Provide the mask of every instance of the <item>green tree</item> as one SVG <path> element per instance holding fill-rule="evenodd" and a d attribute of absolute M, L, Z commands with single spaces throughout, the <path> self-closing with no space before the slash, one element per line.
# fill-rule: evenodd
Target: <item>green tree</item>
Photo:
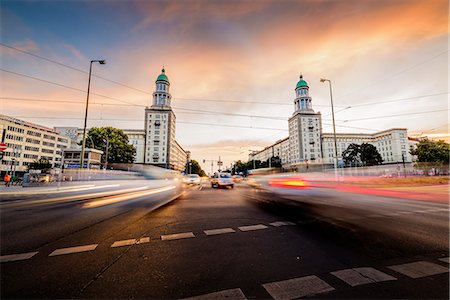
<path fill-rule="evenodd" d="M 203 169 L 201 167 L 197 160 L 191 160 L 190 163 L 190 167 L 188 162 L 187 164 L 186 162 L 186 173 L 195 174 L 197 174 L 202 177 L 207 176 Z"/>
<path fill-rule="evenodd" d="M 52 167 L 52 165 L 47 159 L 41 158 L 38 160 L 36 160 L 29 164 L 28 166 L 28 170 L 40 170 L 44 173 L 48 172 Z"/>
<path fill-rule="evenodd" d="M 422 138 L 419 142 L 415 147 L 411 147 L 410 154 L 417 156 L 418 162 L 430 162 L 442 164 L 449 164 L 450 148 L 450 144 L 442 140 L 436 141 L 429 140 L 428 138 Z"/>
<path fill-rule="evenodd" d="M 346 166 L 350 166 L 355 164 L 362 164 L 366 166 L 371 166 L 380 164 L 384 161 L 381 156 L 376 147 L 368 143 L 364 143 L 360 145 L 356 144 L 350 144 L 346 150 L 342 154 L 344 162 Z"/>
<path fill-rule="evenodd" d="M 351 143 L 348 147 L 342 154 L 343 160 L 346 166 L 353 166 L 361 164 L 361 160 L 360 156 L 361 152 L 361 146 L 357 144 Z"/>
<path fill-rule="evenodd" d="M 86 138 L 86 148 L 93 148 L 104 152 L 103 159 L 105 162 L 106 158 L 106 146 L 108 143 L 108 163 L 132 163 L 134 160 L 136 154 L 136 150 L 133 145 L 129 144 L 128 136 L 121 130 L 116 128 L 110 127 L 93 127 L 88 131 Z M 78 144 L 81 145 L 81 142 Z"/>
<path fill-rule="evenodd" d="M 381 156 L 376 147 L 371 144 L 367 143 L 363 143 L 360 147 L 360 158 L 362 163 L 367 166 L 371 166 L 380 164 L 384 161 L 383 160 Z"/>

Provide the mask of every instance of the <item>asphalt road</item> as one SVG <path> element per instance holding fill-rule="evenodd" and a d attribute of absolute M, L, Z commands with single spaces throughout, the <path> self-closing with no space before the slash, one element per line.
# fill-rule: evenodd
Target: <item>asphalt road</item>
<path fill-rule="evenodd" d="M 337 194 L 327 202 L 289 202 L 282 204 L 268 202 L 258 191 L 241 184 L 234 189 L 211 189 L 206 183 L 201 190 L 191 189 L 176 200 L 156 209 L 167 194 L 136 197 L 125 205 L 116 203 L 83 209 L 84 200 L 26 204 L 22 201 L 1 203 L 1 298 L 136 298 L 175 299 L 200 296 L 204 299 L 293 299 L 297 298 L 386 299 L 449 299 L 448 267 L 449 215 L 448 204 L 353 194 Z"/>

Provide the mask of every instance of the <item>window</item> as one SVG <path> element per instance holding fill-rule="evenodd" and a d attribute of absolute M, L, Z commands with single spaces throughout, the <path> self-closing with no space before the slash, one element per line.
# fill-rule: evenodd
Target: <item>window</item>
<path fill-rule="evenodd" d="M 24 138 L 20 136 L 16 136 L 11 134 L 7 134 L 6 136 L 6 140 L 7 139 L 18 141 L 22 141 L 23 139 Z"/>
<path fill-rule="evenodd" d="M 42 144 L 42 145 L 46 146 L 53 147 L 56 145 L 53 143 L 51 143 L 43 141 Z"/>
<path fill-rule="evenodd" d="M 32 136 L 41 137 L 41 133 L 36 132 L 29 130 L 28 129 L 27 134 Z"/>
<path fill-rule="evenodd" d="M 50 135 L 44 134 L 44 138 L 52 140 L 53 140 L 57 139 L 55 137 Z"/>
<path fill-rule="evenodd" d="M 23 133 L 24 131 L 24 129 L 19 128 L 11 126 L 9 126 L 7 127 L 8 131 L 18 132 L 19 133 Z"/>
<path fill-rule="evenodd" d="M 40 144 L 40 140 L 29 138 L 28 139 L 27 137 L 26 142 L 36 144 Z"/>
<path fill-rule="evenodd" d="M 53 150 L 47 149 L 42 149 L 42 152 L 45 153 L 53 154 L 55 152 Z"/>
<path fill-rule="evenodd" d="M 62 142 L 66 143 L 69 141 L 66 139 L 62 138 L 58 138 L 58 142 Z"/>

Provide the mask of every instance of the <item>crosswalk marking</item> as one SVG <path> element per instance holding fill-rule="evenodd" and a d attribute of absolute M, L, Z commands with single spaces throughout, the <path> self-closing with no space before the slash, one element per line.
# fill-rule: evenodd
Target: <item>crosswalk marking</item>
<path fill-rule="evenodd" d="M 360 267 L 362 268 L 357 268 L 341 270 L 330 273 L 352 286 L 356 286 L 366 284 L 377 282 L 384 281 L 396 280 L 396 278 L 370 267 Z"/>
<path fill-rule="evenodd" d="M 195 238 L 195 235 L 191 232 L 186 232 L 184 233 L 180 233 L 167 235 L 163 235 L 161 236 L 161 240 L 165 241 L 168 240 L 187 239 L 185 238 Z"/>
<path fill-rule="evenodd" d="M 443 262 L 450 263 L 450 258 L 448 257 L 446 258 L 441 258 L 437 260 L 439 260 Z"/>
<path fill-rule="evenodd" d="M 99 244 L 90 244 L 92 245 L 87 245 L 74 247 L 62 248 L 54 250 L 49 256 L 53 256 L 69 254 L 82 252 L 91 251 L 95 250 L 98 245 Z"/>
<path fill-rule="evenodd" d="M 388 268 L 395 271 L 405 275 L 411 278 L 419 278 L 439 274 L 449 272 L 449 269 L 440 265 L 424 261 L 418 261 L 418 262 L 389 266 Z"/>
<path fill-rule="evenodd" d="M 238 226 L 239 230 L 244 231 L 248 231 L 259 230 L 268 228 L 268 227 L 262 224 L 258 224 L 256 225 L 243 226 L 239 227 Z"/>
<path fill-rule="evenodd" d="M 0 256 L 0 262 L 9 262 L 14 261 L 25 260 L 30 258 L 37 254 L 39 252 L 28 252 L 30 253 L 12 254 L 8 255 L 4 255 Z"/>
<path fill-rule="evenodd" d="M 288 280 L 270 283 L 263 284 L 263 286 L 272 297 L 276 300 L 287 300 L 294 299 L 302 297 L 315 295 L 321 293 L 323 293 L 334 290 L 334 288 L 316 276 L 305 276 L 307 277 L 302 277 Z"/>
<path fill-rule="evenodd" d="M 218 229 L 204 230 L 204 233 L 209 236 L 210 235 L 215 235 L 229 233 L 234 233 L 235 231 L 234 229 L 230 228 L 220 228 L 222 229 Z"/>
<path fill-rule="evenodd" d="M 279 221 L 270 223 L 268 223 L 272 226 L 277 227 L 281 226 L 296 225 L 295 223 L 286 221 Z"/>
<path fill-rule="evenodd" d="M 212 293 L 186 298 L 183 300 L 223 300 L 228 299 L 243 300 L 247 300 L 241 289 L 237 288 L 235 289 L 230 289 Z"/>

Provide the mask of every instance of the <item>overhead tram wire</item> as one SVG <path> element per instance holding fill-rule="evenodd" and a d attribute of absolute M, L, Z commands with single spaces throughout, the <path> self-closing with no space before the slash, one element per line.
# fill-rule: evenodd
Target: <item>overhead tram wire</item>
<path fill-rule="evenodd" d="M 47 80 L 28 75 L 0 68 L 0 71 L 4 72 L 31 79 L 38 81 L 43 82 L 54 85 L 73 90 L 78 91 L 84 93 L 86 93 L 86 91 L 81 89 L 66 85 Z M 96 93 L 91 92 L 91 94 L 100 97 L 128 104 L 132 105 L 136 105 L 135 104 L 124 100 L 104 95 Z"/>
<path fill-rule="evenodd" d="M 427 63 L 435 59 L 440 56 L 445 54 L 449 52 L 450 50 L 446 50 L 444 51 L 439 53 L 433 56 L 414 65 L 404 69 L 400 71 L 387 76 L 385 76 L 359 89 L 354 90 L 348 93 L 338 97 L 340 98 L 347 97 L 347 96 L 366 89 L 367 88 L 373 86 L 377 84 L 381 81 L 383 81 L 390 78 L 395 77 L 411 70 L 417 67 Z"/>
<path fill-rule="evenodd" d="M 443 109 L 439 110 L 427 111 L 423 112 L 409 113 L 400 114 L 390 115 L 381 116 L 369 117 L 357 119 L 344 120 L 344 122 L 362 121 L 367 120 L 374 119 L 378 119 L 394 117 L 401 116 L 418 115 L 432 113 L 448 111 L 450 111 L 450 109 Z"/>
<path fill-rule="evenodd" d="M 292 105 L 292 103 L 275 102 L 255 101 L 223 100 L 225 99 L 211 99 L 183 98 L 174 97 L 173 100 L 197 101 L 212 102 L 251 104 L 283 105 Z M 41 59 L 70 69 L 81 73 L 88 74 L 88 72 L 78 68 L 53 60 L 49 58 L 20 49 L 4 43 L 0 42 L 1 46 Z M 352 105 L 351 108 L 376 104 L 385 103 L 397 102 L 401 100 L 406 100 L 418 98 L 448 94 L 448 93 L 440 93 L 436 94 L 412 97 L 383 102 L 361 103 L 363 104 Z M 153 95 L 151 93 L 141 89 L 130 86 L 120 82 L 97 75 L 93 74 L 91 75 L 104 80 L 130 89 L 135 90 L 148 95 Z M 448 52 L 450 50 L 447 50 L 432 57 L 398 73 L 394 74 L 390 76 L 396 76 L 404 72 L 419 66 Z M 136 105 L 123 100 L 119 100 L 109 97 L 112 100 L 128 103 L 131 105 Z M 331 105 L 326 105 L 314 104 L 318 107 L 328 107 Z M 37 78 L 24 74 L 20 74 L 26 77 L 35 79 Z M 20 73 L 9 71 L 4 71 L 19 75 Z M 57 84 L 46 80 L 40 80 L 48 83 Z M 98 95 L 97 96 L 108 98 L 108 96 Z M 58 84 L 62 87 L 66 87 L 64 85 Z M 349 109 L 348 106 L 342 110 Z M 345 106 L 336 106 L 340 108 Z M 389 76 L 384 78 L 389 78 Z"/>
<path fill-rule="evenodd" d="M 49 62 L 62 66 L 81 73 L 88 74 L 90 73 L 84 70 L 62 63 L 43 56 L 26 51 L 0 42 L 0 45 L 7 48 L 26 54 L 46 61 Z M 92 74 L 92 76 L 127 88 L 138 91 L 145 94 L 152 95 L 152 93 L 150 93 L 141 89 L 136 88 L 104 77 L 98 75 Z"/>
<path fill-rule="evenodd" d="M 256 104 L 277 105 L 292 105 L 292 103 L 275 102 L 255 101 L 243 101 L 235 100 L 213 99 L 208 99 L 186 98 L 180 98 L 174 97 L 173 100 L 197 101 L 210 102 L 240 103 Z M 57 65 L 62 66 L 67 68 L 81 73 L 88 74 L 88 72 L 78 68 L 53 60 L 49 58 L 20 49 L 0 42 L 0 45 L 7 48 L 38 58 Z M 153 93 L 148 92 L 141 89 L 130 86 L 98 75 L 92 74 L 92 76 L 133 90 L 149 95 L 153 95 Z M 321 107 L 327 107 L 330 105 L 322 105 L 316 104 L 316 106 Z"/>

